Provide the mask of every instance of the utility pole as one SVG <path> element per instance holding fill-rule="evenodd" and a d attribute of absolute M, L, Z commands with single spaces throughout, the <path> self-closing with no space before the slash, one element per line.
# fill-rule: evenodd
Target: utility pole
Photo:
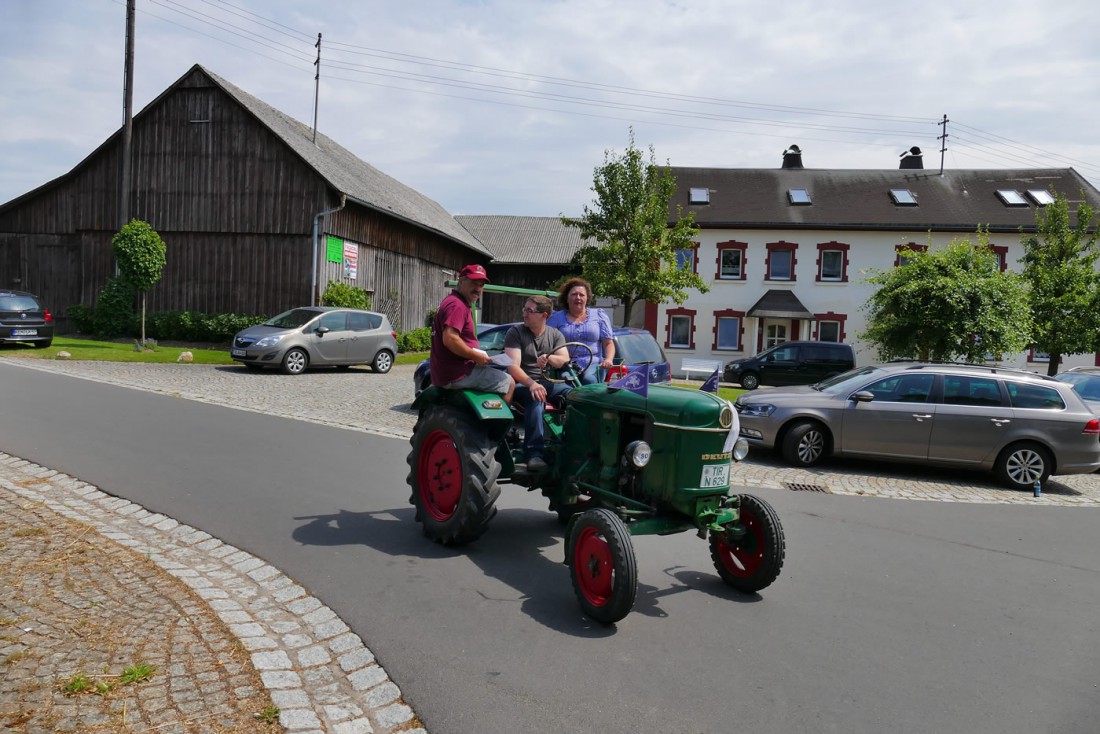
<path fill-rule="evenodd" d="M 942 121 L 938 124 L 943 127 L 943 134 L 937 138 L 942 141 L 941 148 L 940 176 L 943 177 L 944 160 L 944 156 L 946 149 L 946 141 L 948 137 L 947 124 L 949 121 L 947 115 L 944 113 Z"/>
<path fill-rule="evenodd" d="M 123 130 L 121 146 L 119 205 L 119 229 L 128 224 L 130 217 L 131 181 L 132 108 L 133 100 L 134 42 L 135 29 L 136 0 L 127 0 L 126 33 L 124 71 L 124 107 Z"/>
<path fill-rule="evenodd" d="M 319 31 L 316 45 L 317 51 L 317 57 L 314 63 L 316 68 L 315 79 L 315 104 L 312 143 L 316 144 L 318 110 L 319 90 L 320 61 L 321 57 L 321 45 L 322 35 Z"/>

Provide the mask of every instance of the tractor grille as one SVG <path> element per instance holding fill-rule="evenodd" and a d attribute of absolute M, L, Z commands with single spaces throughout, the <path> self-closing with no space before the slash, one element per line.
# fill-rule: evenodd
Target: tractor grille
<path fill-rule="evenodd" d="M 825 493 L 831 493 L 829 489 L 825 486 L 800 483 L 784 482 L 783 485 L 788 489 L 792 491 L 803 491 Z"/>

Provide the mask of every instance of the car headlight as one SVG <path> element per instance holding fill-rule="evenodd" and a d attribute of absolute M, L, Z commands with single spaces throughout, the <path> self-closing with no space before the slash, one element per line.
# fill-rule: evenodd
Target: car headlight
<path fill-rule="evenodd" d="M 625 449 L 625 455 L 628 460 L 635 468 L 640 469 L 645 467 L 649 462 L 652 454 L 652 450 L 649 444 L 642 440 L 636 440 L 627 445 Z"/>
<path fill-rule="evenodd" d="M 757 417 L 769 417 L 775 410 L 775 406 L 770 404 L 760 404 L 742 403 L 739 411 L 742 416 Z"/>
<path fill-rule="evenodd" d="M 253 346 L 256 348 L 269 348 L 277 345 L 284 337 L 284 335 L 271 335 L 258 340 Z"/>
<path fill-rule="evenodd" d="M 732 452 L 732 456 L 735 461 L 741 461 L 749 454 L 749 446 L 748 441 L 744 438 L 738 438 L 734 444 Z"/>

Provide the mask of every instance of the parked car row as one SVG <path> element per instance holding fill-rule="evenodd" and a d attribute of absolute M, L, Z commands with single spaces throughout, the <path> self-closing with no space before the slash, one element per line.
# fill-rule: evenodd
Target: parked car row
<path fill-rule="evenodd" d="M 802 467 L 813 466 L 830 456 L 848 456 L 992 471 L 1009 487 L 1030 488 L 1054 474 L 1088 473 L 1100 469 L 1100 421 L 1066 378 L 1056 379 L 1021 370 L 975 365 L 896 363 L 858 368 L 814 385 L 763 390 L 738 396 L 735 405 L 740 417 L 741 434 L 753 445 L 778 450 L 787 462 Z"/>

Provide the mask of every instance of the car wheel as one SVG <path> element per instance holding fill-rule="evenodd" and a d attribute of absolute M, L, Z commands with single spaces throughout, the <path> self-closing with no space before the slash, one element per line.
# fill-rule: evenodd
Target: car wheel
<path fill-rule="evenodd" d="M 1051 473 L 1053 462 L 1048 451 L 1039 445 L 1031 443 L 1017 443 L 1004 449 L 997 460 L 995 471 L 1000 479 L 1008 486 L 1019 489 L 1030 489 L 1034 487 L 1035 482 L 1045 483 Z"/>
<path fill-rule="evenodd" d="M 299 348 L 293 348 L 287 352 L 282 361 L 282 370 L 285 374 L 292 375 L 298 375 L 305 371 L 309 363 L 309 358 L 306 352 Z"/>
<path fill-rule="evenodd" d="M 372 363 L 372 368 L 374 372 L 383 374 L 389 372 L 394 363 L 394 355 L 387 350 L 381 350 L 376 355 Z"/>
<path fill-rule="evenodd" d="M 454 408 L 434 407 L 423 414 L 415 427 L 407 460 L 410 470 L 407 481 L 412 491 L 410 502 L 416 507 L 415 520 L 421 523 L 425 536 L 445 545 L 461 545 L 474 541 L 483 534 L 496 511 L 495 503 L 501 491 L 496 481 L 502 467 L 495 457 L 498 444 L 485 433 L 484 426 Z"/>
<path fill-rule="evenodd" d="M 754 390 L 760 385 L 759 378 L 755 373 L 748 372 L 741 375 L 740 382 L 741 387 L 747 390 Z"/>
<path fill-rule="evenodd" d="M 575 593 L 584 613 L 594 620 L 603 624 L 613 624 L 627 615 L 634 605 L 637 589 L 637 564 L 628 530 L 620 518 L 608 509 L 598 508 L 583 513 L 576 518 L 570 532 L 567 547 L 567 560 Z"/>
<path fill-rule="evenodd" d="M 787 432 L 782 441 L 782 453 L 785 460 L 790 464 L 801 467 L 809 467 L 818 463 L 828 455 L 830 438 L 826 430 L 821 424 L 810 421 L 803 421 L 792 426 Z"/>
<path fill-rule="evenodd" d="M 778 576 L 785 560 L 785 535 L 777 514 L 770 504 L 758 497 L 746 494 L 740 496 L 740 525 L 745 531 L 743 535 L 735 536 L 725 532 L 712 532 L 710 539 L 710 549 L 713 563 L 723 581 L 733 588 L 746 593 L 756 592 L 770 585 Z"/>

